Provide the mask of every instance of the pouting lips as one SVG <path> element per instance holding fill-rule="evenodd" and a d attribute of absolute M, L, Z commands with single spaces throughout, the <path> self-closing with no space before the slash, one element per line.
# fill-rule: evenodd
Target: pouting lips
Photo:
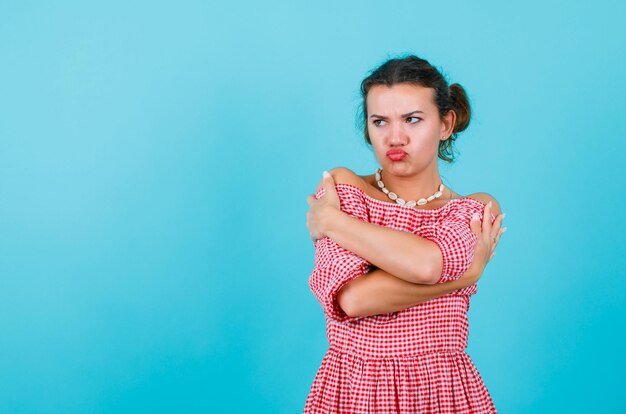
<path fill-rule="evenodd" d="M 391 150 L 387 152 L 387 157 L 391 159 L 392 160 L 397 161 L 402 160 L 405 156 L 409 155 L 407 153 L 401 150 Z"/>

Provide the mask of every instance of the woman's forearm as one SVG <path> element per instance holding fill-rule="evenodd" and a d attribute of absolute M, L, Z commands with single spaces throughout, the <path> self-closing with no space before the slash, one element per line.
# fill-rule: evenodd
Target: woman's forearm
<path fill-rule="evenodd" d="M 475 267 L 471 267 L 459 279 L 447 282 L 430 285 L 412 283 L 401 279 L 381 269 L 375 269 L 354 279 L 343 287 L 338 293 L 337 298 L 339 305 L 345 313 L 352 317 L 368 316 L 403 310 L 420 303 L 428 301 L 466 287 L 476 282 L 480 276 L 480 272 Z"/>
<path fill-rule="evenodd" d="M 324 233 L 339 245 L 365 259 L 380 269 L 383 269 L 396 277 L 412 283 L 420 283 L 433 278 L 433 261 L 438 260 L 438 247 L 431 241 L 408 232 L 366 222 L 341 211 L 337 211 L 336 213 L 329 215 L 325 223 Z"/>

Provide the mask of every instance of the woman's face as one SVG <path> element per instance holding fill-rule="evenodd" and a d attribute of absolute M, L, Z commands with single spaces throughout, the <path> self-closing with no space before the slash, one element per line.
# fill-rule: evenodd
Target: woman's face
<path fill-rule="evenodd" d="M 377 159 L 383 170 L 393 174 L 402 175 L 413 175 L 426 169 L 434 162 L 436 166 L 439 142 L 450 135 L 454 112 L 450 111 L 442 121 L 439 116 L 437 107 L 434 102 L 434 89 L 408 83 L 400 83 L 390 87 L 383 85 L 376 85 L 370 88 L 366 100 L 368 117 L 367 122 L 368 133 Z"/>

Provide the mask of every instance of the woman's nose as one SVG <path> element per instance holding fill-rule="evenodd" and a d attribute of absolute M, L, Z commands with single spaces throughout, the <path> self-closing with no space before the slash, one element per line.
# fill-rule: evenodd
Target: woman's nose
<path fill-rule="evenodd" d="M 403 129 L 401 124 L 393 123 L 391 129 L 390 127 L 389 145 L 401 145 L 406 144 L 407 137 Z"/>

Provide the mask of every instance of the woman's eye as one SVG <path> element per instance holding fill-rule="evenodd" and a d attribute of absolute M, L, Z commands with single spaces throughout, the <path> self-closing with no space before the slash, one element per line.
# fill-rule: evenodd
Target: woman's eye
<path fill-rule="evenodd" d="M 412 119 L 416 120 L 415 122 L 409 122 L 412 123 L 417 123 L 417 121 L 417 120 L 421 120 L 420 118 L 416 117 L 408 117 L 407 120 L 411 120 Z"/>
<path fill-rule="evenodd" d="M 380 126 L 380 123 L 384 122 L 384 120 L 378 119 L 379 120 L 374 120 L 373 123 L 374 125 L 379 126 Z"/>

